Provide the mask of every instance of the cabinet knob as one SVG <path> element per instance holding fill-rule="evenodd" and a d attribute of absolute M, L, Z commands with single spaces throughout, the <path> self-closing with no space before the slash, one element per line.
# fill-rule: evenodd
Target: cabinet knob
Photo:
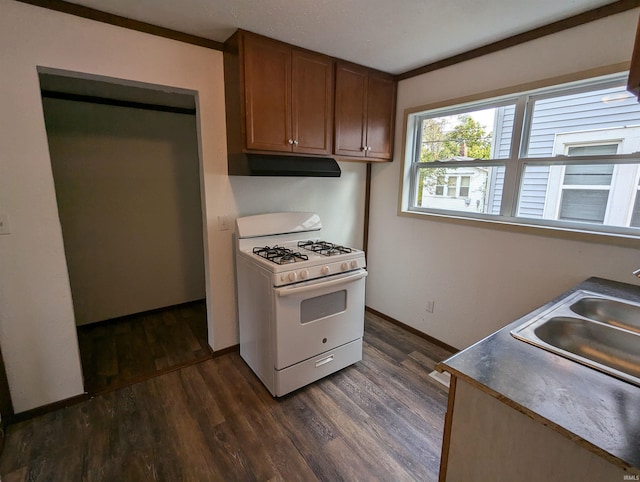
<path fill-rule="evenodd" d="M 293 143 L 294 145 L 298 145 L 298 140 L 294 140 Z"/>
<path fill-rule="evenodd" d="M 367 149 L 367 147 L 366 146 L 362 146 L 361 149 L 362 151 L 366 151 Z"/>
<path fill-rule="evenodd" d="M 294 143 L 293 139 L 289 139 L 288 141 L 289 145 L 293 145 Z"/>

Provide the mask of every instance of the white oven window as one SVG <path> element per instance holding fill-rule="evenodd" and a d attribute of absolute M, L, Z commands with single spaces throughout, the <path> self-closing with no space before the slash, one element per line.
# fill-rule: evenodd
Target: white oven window
<path fill-rule="evenodd" d="M 345 311 L 347 306 L 347 294 L 346 289 L 303 300 L 300 305 L 300 323 L 305 324 L 323 318 L 340 313 Z"/>

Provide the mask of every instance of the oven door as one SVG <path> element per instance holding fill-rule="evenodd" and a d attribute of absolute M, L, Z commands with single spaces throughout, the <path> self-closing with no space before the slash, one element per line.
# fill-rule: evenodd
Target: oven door
<path fill-rule="evenodd" d="M 280 370 L 354 340 L 362 338 L 364 329 L 364 307 L 366 270 L 361 269 L 352 272 L 275 289 L 275 314 L 276 352 L 275 369 Z"/>

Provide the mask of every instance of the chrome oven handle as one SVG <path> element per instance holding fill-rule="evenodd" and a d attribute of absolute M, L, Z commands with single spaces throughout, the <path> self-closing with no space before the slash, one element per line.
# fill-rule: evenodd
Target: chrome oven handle
<path fill-rule="evenodd" d="M 278 296 L 286 296 L 303 293 L 321 288 L 325 288 L 359 280 L 367 276 L 367 271 L 361 269 L 358 273 L 342 278 L 325 281 L 322 280 L 318 282 L 309 285 L 298 287 L 279 288 L 275 290 Z"/>

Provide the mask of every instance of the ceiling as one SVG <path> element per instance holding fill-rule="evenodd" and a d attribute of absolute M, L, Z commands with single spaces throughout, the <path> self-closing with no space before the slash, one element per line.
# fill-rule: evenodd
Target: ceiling
<path fill-rule="evenodd" d="M 121 16 L 217 41 L 224 42 L 238 27 L 299 46 L 394 74 L 398 74 L 579 13 L 613 2 L 608 0 L 395 0 L 128 0 L 74 0 L 70 2 Z"/>

